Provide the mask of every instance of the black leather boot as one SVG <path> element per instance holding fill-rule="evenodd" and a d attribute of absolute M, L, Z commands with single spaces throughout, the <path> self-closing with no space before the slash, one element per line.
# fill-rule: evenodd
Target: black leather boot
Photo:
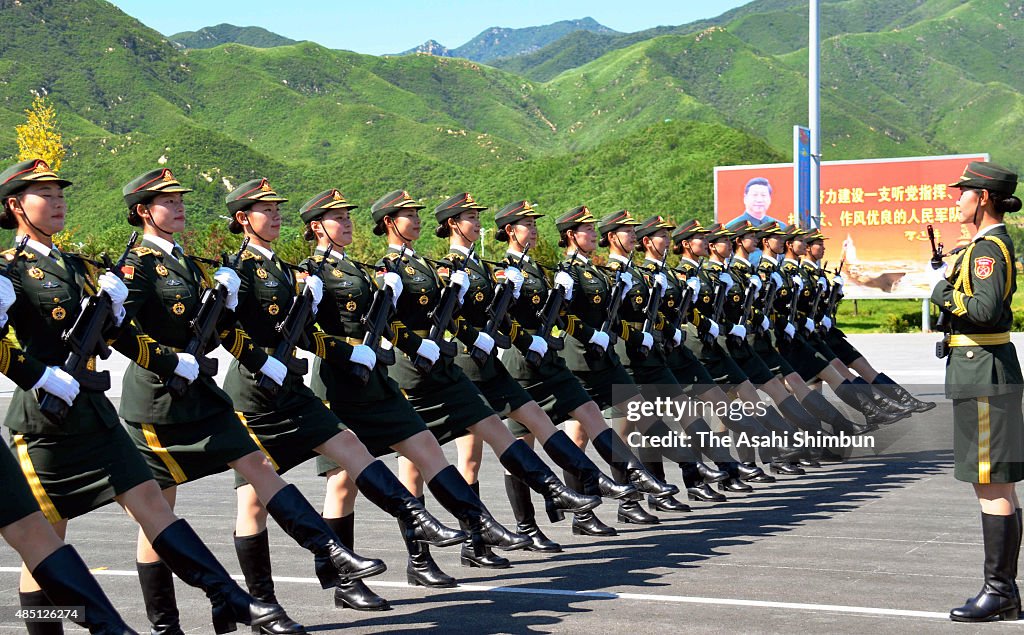
<path fill-rule="evenodd" d="M 322 587 L 328 589 L 336 586 L 344 579 L 359 579 L 383 573 L 386 569 L 385 563 L 378 559 L 364 558 L 346 549 L 320 516 L 294 485 L 286 485 L 266 503 L 267 512 L 294 541 L 314 555 L 315 570 Z"/>
<path fill-rule="evenodd" d="M 817 390 L 811 390 L 801 402 L 807 411 L 817 417 L 827 425 L 833 435 L 844 433 L 850 435 L 861 435 L 874 430 L 878 427 L 862 423 L 856 422 L 848 418 L 834 406 Z"/>
<path fill-rule="evenodd" d="M 660 496 L 648 495 L 647 499 L 648 505 L 652 511 L 675 512 L 690 512 L 691 508 L 670 495 Z M 663 461 L 659 459 L 655 462 L 645 462 L 644 466 L 654 477 L 663 482 L 666 480 Z"/>
<path fill-rule="evenodd" d="M 981 513 L 985 555 L 984 570 L 984 584 L 980 592 L 964 605 L 951 610 L 949 619 L 960 622 L 980 622 L 1018 619 L 1019 611 L 1013 587 L 1013 561 L 1019 547 L 1020 532 L 1015 514 L 1000 516 Z"/>
<path fill-rule="evenodd" d="M 703 482 L 697 469 L 695 464 L 685 464 L 681 466 L 684 484 L 686 488 L 688 499 L 692 501 L 713 502 L 725 502 L 727 498 L 711 489 L 709 485 Z"/>
<path fill-rule="evenodd" d="M 846 403 L 863 414 L 868 425 L 879 426 L 891 424 L 901 420 L 907 416 L 903 413 L 899 414 L 885 411 L 878 407 L 871 396 L 852 382 L 845 379 L 841 384 L 834 389 L 837 396 Z"/>
<path fill-rule="evenodd" d="M 438 566 L 431 556 L 428 544 L 413 540 L 405 540 L 406 545 L 409 556 L 407 567 L 407 583 L 413 586 L 422 586 L 430 588 L 452 588 L 458 586 L 455 578 L 443 572 Z M 401 532 L 404 538 L 408 534 L 403 527 Z M 421 496 L 417 499 L 423 504 L 426 500 Z M 398 522 L 401 528 L 401 521 Z"/>
<path fill-rule="evenodd" d="M 413 532 L 412 538 L 436 547 L 443 547 L 458 544 L 470 538 L 465 532 L 446 527 L 428 512 L 425 508 L 381 461 L 377 460 L 365 468 L 355 480 L 356 486 L 363 495 L 378 507 L 401 521 L 406 530 Z"/>
<path fill-rule="evenodd" d="M 790 395 L 777 404 L 779 410 L 785 419 L 801 430 L 810 434 L 812 437 L 824 434 L 820 420 L 805 409 L 795 396 Z"/>
<path fill-rule="evenodd" d="M 240 537 L 236 535 L 233 539 L 237 558 L 249 592 L 257 599 L 265 602 L 277 604 L 273 582 L 268 532 L 265 530 L 256 535 Z M 306 633 L 304 626 L 295 622 L 285 614 L 279 619 L 253 628 L 254 632 L 263 635 L 293 635 Z"/>
<path fill-rule="evenodd" d="M 588 511 L 601 504 L 601 497 L 580 494 L 566 487 L 554 473 L 522 439 L 513 442 L 499 457 L 499 461 L 509 472 L 522 480 L 545 498 L 545 509 L 550 521 L 555 522 L 564 519 L 564 512 Z"/>
<path fill-rule="evenodd" d="M 350 608 L 362 611 L 386 611 L 391 609 L 389 602 L 374 592 L 361 580 L 351 580 L 345 579 L 334 589 L 334 603 L 337 608 Z M 350 550 L 354 550 L 354 513 L 338 518 L 325 518 L 325 522 L 338 536 L 342 544 Z"/>
<path fill-rule="evenodd" d="M 767 474 L 753 462 L 741 462 L 736 467 L 738 477 L 747 482 L 764 483 L 774 483 L 778 479 Z"/>
<path fill-rule="evenodd" d="M 696 464 L 696 468 L 702 481 L 709 484 L 721 482 L 730 478 L 730 473 L 725 469 L 713 469 L 699 460 Z"/>
<path fill-rule="evenodd" d="M 49 600 L 44 592 L 40 591 L 26 592 L 19 591 L 19 596 L 20 606 L 25 609 L 29 609 L 50 608 L 54 607 L 54 603 Z M 24 622 L 26 635 L 64 635 L 63 625 L 61 621 L 56 621 L 52 622 Z"/>
<path fill-rule="evenodd" d="M 748 485 L 741 479 L 740 464 L 736 462 L 732 462 L 724 465 L 719 465 L 722 471 L 726 473 L 727 478 L 719 482 L 718 487 L 721 492 L 751 492 L 754 488 Z M 707 483 L 708 481 L 705 477 L 703 482 Z"/>
<path fill-rule="evenodd" d="M 1021 508 L 1015 508 L 1015 514 L 1018 530 L 1016 554 L 1012 560 L 1013 588 L 1017 606 L 1019 611 L 1021 606 L 1021 595 L 1016 581 L 1018 569 L 1018 564 L 1022 538 L 1024 533 L 1024 522 L 1022 522 L 1022 512 Z"/>
<path fill-rule="evenodd" d="M 600 537 L 608 537 L 617 535 L 617 531 L 612 527 L 607 525 L 600 520 L 592 510 L 585 512 L 578 512 L 573 515 L 572 528 L 573 535 L 584 535 Z M 565 483 L 571 488 L 576 489 L 580 486 L 578 479 L 570 473 L 566 472 L 564 474 Z"/>
<path fill-rule="evenodd" d="M 83 619 L 75 622 L 88 628 L 90 632 L 111 635 L 137 634 L 123 621 L 78 554 L 70 545 L 63 545 L 40 562 L 31 573 L 33 577 L 45 593 L 46 605 L 67 606 L 84 606 Z M 60 623 L 56 623 L 57 631 L 34 631 L 30 629 L 29 633 L 62 633 L 63 629 Z"/>
<path fill-rule="evenodd" d="M 617 521 L 629 524 L 649 525 L 660 524 L 660 519 L 644 510 L 637 501 L 624 501 L 619 504 L 617 515 Z"/>
<path fill-rule="evenodd" d="M 183 635 L 180 625 L 172 572 L 162 561 L 148 563 L 136 562 L 136 566 L 148 620 L 151 626 L 151 635 Z"/>
<path fill-rule="evenodd" d="M 783 461 L 772 461 L 769 465 L 770 471 L 774 474 L 778 474 L 792 476 L 803 475 L 807 472 L 795 463 Z"/>
<path fill-rule="evenodd" d="M 604 474 L 586 455 L 584 451 L 574 444 L 563 431 L 557 430 L 543 445 L 545 452 L 562 469 L 577 476 L 583 484 L 583 489 L 577 490 L 585 494 L 620 500 L 633 499 L 639 498 L 639 494 L 631 484 L 619 484 Z"/>
<path fill-rule="evenodd" d="M 532 551 L 546 553 L 562 552 L 561 546 L 547 537 L 536 524 L 534 507 L 531 498 L 531 491 L 528 486 L 516 477 L 505 473 L 504 478 L 506 491 L 515 517 L 517 521 L 517 532 L 530 537 L 533 543 L 525 549 Z"/>
<path fill-rule="evenodd" d="M 185 520 L 179 519 L 169 525 L 151 541 L 153 549 L 175 574 L 187 584 L 204 590 L 212 604 L 212 620 L 215 632 L 219 634 L 234 631 L 238 622 L 248 625 L 257 626 L 275 621 L 285 616 L 283 608 L 276 604 L 259 601 L 241 589 L 233 580 Z"/>
<path fill-rule="evenodd" d="M 936 407 L 936 403 L 932 402 L 919 400 L 903 387 L 883 373 L 879 373 L 875 378 L 872 385 L 891 399 L 906 409 L 913 410 L 914 412 L 923 413 Z"/>
<path fill-rule="evenodd" d="M 435 475 L 428 483 L 428 487 L 440 504 L 466 525 L 470 532 L 475 544 L 485 545 L 507 550 L 525 549 L 531 542 L 530 538 L 510 531 L 493 518 L 480 499 L 469 486 L 455 467 L 449 465 Z"/>
<path fill-rule="evenodd" d="M 609 429 L 602 432 L 592 440 L 595 449 L 598 453 L 614 470 L 618 470 L 625 474 L 626 478 L 640 492 L 657 496 L 678 494 L 679 490 L 675 485 L 665 483 L 658 480 L 651 475 L 632 451 L 613 430 Z"/>
<path fill-rule="evenodd" d="M 510 560 L 494 553 L 490 546 L 480 543 L 479 539 L 475 539 L 471 537 L 463 542 L 460 554 L 460 562 L 462 566 L 496 569 L 505 569 L 511 566 Z M 468 485 L 478 498 L 480 494 L 480 485 L 478 481 Z M 468 537 L 471 533 L 465 521 L 459 521 Z"/>
<path fill-rule="evenodd" d="M 903 406 L 891 399 L 881 390 L 876 386 L 869 383 L 861 377 L 857 377 L 852 381 L 857 387 L 868 395 L 881 410 L 901 415 L 905 418 L 911 416 L 915 410 Z"/>

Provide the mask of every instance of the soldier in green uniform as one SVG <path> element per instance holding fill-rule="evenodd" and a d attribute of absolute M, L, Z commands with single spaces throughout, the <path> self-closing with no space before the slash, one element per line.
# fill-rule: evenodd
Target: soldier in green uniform
<path fill-rule="evenodd" d="M 981 507 L 985 559 L 983 588 L 976 596 L 949 613 L 952 620 L 969 622 L 1019 619 L 1020 595 L 1015 581 L 1021 541 L 1021 508 L 1014 484 L 1024 478 L 1024 417 L 1022 413 L 1022 391 L 1024 382 L 1017 354 L 1009 333 L 1013 323 L 1012 296 L 1016 289 L 1014 246 L 1004 223 L 1004 215 L 1021 210 L 1022 202 L 1014 194 L 1017 184 L 1017 174 L 990 162 L 970 162 L 957 182 L 949 186 L 962 190 L 957 204 L 961 223 L 973 225 L 977 233 L 950 267 L 933 259 L 931 301 L 948 315 L 949 327 L 940 352 L 946 356 L 946 396 L 953 400 L 955 478 L 972 484 Z"/>
<path fill-rule="evenodd" d="M 581 478 L 566 469 L 565 480 L 572 488 L 592 494 L 602 493 L 602 488 L 614 492 L 612 497 L 620 500 L 636 497 L 637 490 L 661 495 L 666 489 L 649 474 L 627 445 L 615 442 L 615 433 L 607 424 L 599 407 L 558 353 L 564 345 L 564 338 L 554 336 L 557 324 L 544 322 L 546 310 L 556 317 L 562 312 L 562 298 L 572 296 L 575 282 L 569 273 L 560 269 L 555 273 L 553 282 L 549 282 L 544 269 L 527 251 L 538 244 L 537 218 L 542 217 L 527 200 L 519 200 L 504 206 L 495 216 L 496 240 L 509 245 L 496 273 L 497 277 L 522 275 L 519 297 L 510 310 L 512 346 L 501 353 L 501 361 L 508 371 L 525 389 L 555 424 L 565 423 L 575 428 L 574 444 L 583 448 L 587 438 L 594 439 L 594 446 L 603 460 L 612 466 L 621 465 L 631 475 L 629 484 L 602 485 L 593 477 Z M 572 532 L 578 535 L 609 536 L 618 534 L 615 529 L 602 523 L 591 511 L 574 514 Z M 532 501 L 513 485 L 510 495 L 519 501 L 513 505 L 518 520 L 533 518 Z M 509 427 L 517 437 L 528 439 L 532 433 L 519 423 L 510 420 Z"/>
<path fill-rule="evenodd" d="M 162 352 L 125 320 L 126 287 L 113 272 L 105 272 L 93 282 L 82 260 L 53 247 L 52 236 L 64 227 L 66 211 L 63 189 L 71 183 L 56 176 L 44 161 L 37 159 L 17 163 L 0 173 L 1 228 L 14 229 L 29 239 L 24 251 L 4 254 L 13 264 L 12 280 L 19 302 L 8 309 L 8 337 L 0 343 L 0 370 L 18 385 L 4 423 L 12 431 L 12 444 L 40 509 L 61 537 L 66 533 L 67 520 L 117 500 L 140 525 L 160 558 L 186 583 L 202 588 L 211 600 L 214 629 L 219 633 L 235 629 L 236 622 L 258 625 L 280 618 L 284 612 L 279 605 L 257 601 L 234 582 L 185 520 L 175 518 L 144 460 L 120 422 L 112 404 L 101 389 L 103 375 L 90 377 L 90 384 L 83 386 L 61 367 L 69 353 L 62 335 L 82 311 L 82 297 L 91 292 L 108 296 L 112 317 L 102 333 L 121 353 L 151 369 L 170 374 L 177 365 L 177 356 Z M 40 412 L 37 389 L 65 402 L 71 409 L 59 425 Z M 26 567 L 22 570 L 21 591 L 39 590 Z"/>
<path fill-rule="evenodd" d="M 389 270 L 379 278 L 380 290 L 375 282 L 376 270 L 354 261 L 345 253 L 352 240 L 351 210 L 356 208 L 335 188 L 320 193 L 301 206 L 300 215 L 307 226 L 306 238 L 317 240 L 316 253 L 301 266 L 309 272 L 323 264 L 325 299 L 317 314 L 317 326 L 328 334 L 345 340 L 357 354 L 347 364 L 318 359 L 313 378 L 313 389 L 368 447 L 376 457 L 396 450 L 417 465 L 432 490 L 444 492 L 438 499 L 457 517 L 466 518 L 469 525 L 498 525 L 474 491 L 445 457 L 438 443 L 423 420 L 402 393 L 397 383 L 388 377 L 388 361 L 395 362 L 389 339 L 364 345 L 368 327 L 361 321 L 371 308 L 377 293 L 390 293 L 392 309 L 404 291 L 401 275 Z M 354 507 L 356 491 L 347 472 L 327 457 L 317 457 L 317 473 L 329 477 L 323 515 L 350 546 L 354 538 Z M 428 546 L 407 540 L 410 556 L 406 572 L 409 584 L 433 587 L 453 587 L 457 582 L 438 569 L 429 555 Z M 388 610 L 388 604 L 359 581 L 355 580 L 335 590 L 335 604 L 363 610 Z M 365 386 L 352 372 L 363 369 L 367 379 Z"/>
<path fill-rule="evenodd" d="M 258 368 L 267 355 L 246 345 L 249 335 L 234 324 L 240 281 L 232 267 L 218 267 L 211 279 L 196 260 L 186 255 L 173 238 L 185 227 L 185 210 L 181 194 L 192 191 L 182 186 L 167 168 L 158 168 L 135 178 L 123 188 L 129 224 L 143 227 L 142 245 L 133 249 L 123 269 L 129 296 L 125 304 L 127 316 L 140 329 L 144 337 L 178 356 L 174 373 L 190 381 L 184 393 L 177 397 L 167 388 L 168 377 L 143 368 L 136 359 L 125 374 L 120 413 L 172 508 L 175 502 L 176 486 L 233 468 L 246 479 L 274 518 L 295 541 L 324 558 L 334 549 L 343 555 L 333 561 L 338 579 L 345 582 L 358 572 L 347 559 L 348 550 L 295 486 L 285 483 L 236 415 L 230 398 L 218 387 L 209 373 L 200 373 L 196 357 L 181 351 L 195 335 L 190 322 L 198 315 L 204 290 L 218 285 L 225 288 L 225 308 L 217 328 L 222 345 L 243 364 Z M 153 631 L 164 633 L 180 632 L 171 571 L 161 563 L 144 536 L 140 533 L 137 569 Z M 233 537 L 238 560 L 251 592 L 262 601 L 275 602 L 267 531 L 248 536 L 240 526 Z M 286 617 L 260 627 L 264 633 L 302 633 L 304 628 Z"/>

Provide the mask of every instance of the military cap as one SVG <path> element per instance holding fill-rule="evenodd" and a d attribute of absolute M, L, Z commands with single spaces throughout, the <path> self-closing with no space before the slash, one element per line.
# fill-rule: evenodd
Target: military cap
<path fill-rule="evenodd" d="M 556 227 L 559 233 L 569 229 L 573 229 L 580 224 L 593 223 L 598 222 L 591 214 L 589 209 L 585 205 L 576 207 L 570 210 L 556 219 Z"/>
<path fill-rule="evenodd" d="M 638 239 L 655 233 L 663 229 L 670 230 L 676 228 L 669 220 L 660 215 L 656 215 L 642 221 L 636 230 L 636 235 Z"/>
<path fill-rule="evenodd" d="M 686 220 L 672 232 L 671 237 L 673 242 L 679 242 L 683 240 L 688 240 L 698 234 L 703 234 L 707 233 L 707 229 L 703 227 L 697 219 Z"/>
<path fill-rule="evenodd" d="M 949 184 L 949 187 L 958 188 L 973 188 L 989 190 L 994 193 L 1011 195 L 1015 192 L 1017 185 L 1017 174 L 1004 167 L 991 162 L 972 161 L 966 166 L 963 173 L 956 183 Z"/>
<path fill-rule="evenodd" d="M 247 209 L 258 202 L 285 202 L 289 200 L 278 195 L 272 188 L 266 178 L 261 178 L 248 181 L 240 185 L 227 195 L 225 200 L 228 208 L 232 213 Z"/>
<path fill-rule="evenodd" d="M 187 193 L 193 190 L 182 185 L 173 175 L 170 169 L 160 168 L 148 172 L 135 178 L 122 188 L 123 197 L 129 209 L 133 209 L 138 204 L 148 202 L 160 194 L 167 193 Z"/>
<path fill-rule="evenodd" d="M 524 218 L 537 218 L 545 216 L 536 212 L 535 208 L 526 200 L 521 200 L 510 203 L 502 208 L 495 214 L 495 224 L 499 229 L 503 229 L 506 225 L 513 224 Z"/>
<path fill-rule="evenodd" d="M 460 193 L 449 198 L 443 202 L 434 209 L 435 218 L 439 224 L 444 224 L 447 219 L 452 218 L 464 211 L 473 210 L 487 210 L 486 206 L 478 204 L 474 199 L 470 193 Z"/>
<path fill-rule="evenodd" d="M 809 232 L 795 224 L 793 224 L 787 229 L 780 231 L 779 236 L 787 241 L 795 239 L 799 239 L 803 240 L 803 237 Z"/>
<path fill-rule="evenodd" d="M 70 186 L 72 182 L 58 177 L 51 169 L 47 162 L 41 159 L 32 159 L 16 163 L 0 173 L 0 197 L 10 196 L 35 183 L 50 182 L 55 183 L 62 188 Z"/>
<path fill-rule="evenodd" d="M 727 227 L 719 223 L 715 223 L 707 228 L 707 240 L 710 242 L 715 242 L 724 239 L 729 239 L 737 235 Z"/>
<path fill-rule="evenodd" d="M 822 241 L 827 240 L 827 237 L 821 233 L 820 229 L 813 229 L 806 232 L 802 237 L 803 242 L 809 244 L 816 241 Z"/>
<path fill-rule="evenodd" d="M 372 218 L 375 223 L 380 222 L 384 217 L 388 215 L 404 209 L 423 209 L 426 207 L 415 200 L 404 190 L 396 190 L 385 195 L 376 201 L 371 208 L 371 214 Z"/>
<path fill-rule="evenodd" d="M 609 214 L 603 217 L 598 224 L 598 233 L 602 236 L 621 227 L 636 226 L 642 224 L 633 218 L 628 210 L 623 209 Z"/>
<path fill-rule="evenodd" d="M 339 190 L 335 189 L 330 189 L 322 192 L 313 197 L 303 204 L 300 210 L 300 217 L 304 223 L 308 223 L 322 216 L 328 211 L 334 209 L 356 209 L 358 205 L 348 202 Z"/>
<path fill-rule="evenodd" d="M 744 221 L 734 223 L 726 226 L 727 229 L 732 232 L 738 237 L 747 234 L 757 234 L 759 230 L 757 226 L 752 223 L 748 220 L 742 220 Z"/>
<path fill-rule="evenodd" d="M 780 235 L 785 233 L 785 231 L 778 221 L 773 220 L 771 221 L 766 221 L 757 226 L 757 237 L 760 239 L 775 235 Z"/>

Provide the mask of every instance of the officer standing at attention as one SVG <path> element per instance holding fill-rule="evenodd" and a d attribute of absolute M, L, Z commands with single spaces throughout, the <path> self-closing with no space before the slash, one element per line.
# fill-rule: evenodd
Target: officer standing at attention
<path fill-rule="evenodd" d="M 1024 478 L 1024 417 L 1022 413 L 1022 374 L 1014 345 L 1010 341 L 1012 295 L 1015 291 L 1014 246 L 1003 222 L 1004 214 L 1021 210 L 1021 200 L 1013 195 L 1017 185 L 1017 174 L 990 162 L 970 162 L 953 188 L 962 189 L 958 204 L 961 223 L 974 225 L 977 234 L 951 267 L 933 259 L 931 301 L 949 315 L 950 329 L 937 354 L 946 357 L 946 397 L 953 400 L 955 479 L 972 483 L 980 503 L 985 557 L 983 587 L 977 595 L 949 613 L 953 621 L 971 622 L 1019 619 L 1020 595 L 1015 581 L 1021 534 L 1021 510 L 1014 484 Z"/>

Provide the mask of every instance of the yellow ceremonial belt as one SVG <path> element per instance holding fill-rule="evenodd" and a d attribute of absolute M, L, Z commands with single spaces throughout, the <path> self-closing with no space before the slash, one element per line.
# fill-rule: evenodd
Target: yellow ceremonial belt
<path fill-rule="evenodd" d="M 949 336 L 949 346 L 955 347 L 974 346 L 988 346 L 1005 344 L 1010 343 L 1010 332 L 1003 332 L 1001 333 L 979 334 L 953 334 Z"/>

